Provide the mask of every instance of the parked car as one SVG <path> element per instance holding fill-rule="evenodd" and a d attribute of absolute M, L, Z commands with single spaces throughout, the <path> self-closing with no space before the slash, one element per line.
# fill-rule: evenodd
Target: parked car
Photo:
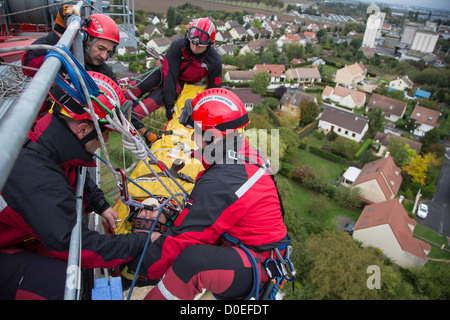
<path fill-rule="evenodd" d="M 354 234 L 353 233 L 354 226 L 355 225 L 348 223 L 344 226 L 344 231 L 348 233 L 350 235 Z"/>
<path fill-rule="evenodd" d="M 428 213 L 428 206 L 426 204 L 422 203 L 420 203 L 418 207 L 417 214 L 418 217 L 422 218 L 426 218 Z"/>

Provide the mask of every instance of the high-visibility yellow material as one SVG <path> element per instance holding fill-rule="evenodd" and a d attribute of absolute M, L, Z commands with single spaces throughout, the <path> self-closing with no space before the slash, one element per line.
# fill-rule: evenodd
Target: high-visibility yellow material
<path fill-rule="evenodd" d="M 185 85 L 183 90 L 176 102 L 172 120 L 167 123 L 165 130 L 171 130 L 173 134 L 166 134 L 152 144 L 150 150 L 157 159 L 165 164 L 175 178 L 188 194 L 192 191 L 196 177 L 204 168 L 200 161 L 190 157 L 189 153 L 197 147 L 191 137 L 193 130 L 185 127 L 179 123 L 179 117 L 187 99 L 193 99 L 196 94 L 203 91 L 206 87 L 193 85 Z M 128 182 L 128 190 L 130 197 L 136 200 L 141 201 L 151 196 L 146 191 L 150 192 L 153 196 L 169 198 L 170 194 L 157 178 L 153 174 L 144 162 L 140 161 L 134 170 L 128 177 L 147 191 L 141 189 L 132 183 Z M 115 231 L 117 233 L 129 233 L 132 225 L 126 220 L 129 214 L 129 207 L 122 202 L 119 198 L 113 208 L 118 212 L 120 221 Z M 164 184 L 169 187 L 173 194 L 182 192 L 172 180 L 163 175 L 159 175 Z M 150 164 L 156 173 L 161 173 L 162 171 L 156 164 Z"/>

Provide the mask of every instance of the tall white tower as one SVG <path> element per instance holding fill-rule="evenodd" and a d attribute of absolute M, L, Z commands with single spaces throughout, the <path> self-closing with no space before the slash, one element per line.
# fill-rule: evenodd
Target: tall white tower
<path fill-rule="evenodd" d="M 375 47 L 375 40 L 381 36 L 381 30 L 385 19 L 386 13 L 385 13 L 378 11 L 370 15 L 367 21 L 366 28 L 363 39 L 362 46 L 373 48 Z"/>

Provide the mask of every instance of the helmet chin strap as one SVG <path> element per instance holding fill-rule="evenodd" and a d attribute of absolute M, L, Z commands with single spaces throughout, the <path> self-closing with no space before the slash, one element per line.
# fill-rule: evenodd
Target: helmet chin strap
<path fill-rule="evenodd" d="M 97 131 L 96 131 L 94 127 L 94 130 L 93 130 L 84 137 L 81 139 L 79 139 L 79 140 L 83 146 L 85 146 L 87 142 L 88 142 L 98 137 Z"/>
<path fill-rule="evenodd" d="M 85 46 L 85 47 L 84 51 L 85 49 L 86 57 L 84 58 L 88 58 L 87 59 L 90 64 L 94 64 L 92 60 L 91 61 L 90 52 L 92 47 L 96 42 L 99 39 L 97 38 L 93 38 L 93 40 L 91 41 L 89 46 Z"/>

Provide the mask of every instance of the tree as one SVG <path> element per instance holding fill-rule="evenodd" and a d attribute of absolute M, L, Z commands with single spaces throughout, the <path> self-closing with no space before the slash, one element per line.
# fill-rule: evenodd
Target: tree
<path fill-rule="evenodd" d="M 429 168 L 436 164 L 436 159 L 434 153 L 428 153 L 423 156 L 421 155 L 416 156 L 412 161 L 411 164 L 407 165 L 402 168 L 407 174 L 411 176 L 413 182 L 417 183 L 424 186 Z"/>
<path fill-rule="evenodd" d="M 286 45 L 285 53 L 287 62 L 288 61 L 290 61 L 295 58 L 303 58 L 304 54 L 304 49 L 302 44 L 298 43 L 290 43 Z"/>
<path fill-rule="evenodd" d="M 404 280 L 401 273 L 393 266 L 386 265 L 383 255 L 378 254 L 374 248 L 363 248 L 351 237 L 334 229 L 327 229 L 318 234 L 310 235 L 303 244 L 297 243 L 295 247 L 302 250 L 294 250 L 291 258 L 297 270 L 302 270 L 298 284 L 300 288 L 293 293 L 289 290 L 285 290 L 285 299 L 343 300 L 359 299 L 363 300 L 384 299 L 415 299 L 414 291 L 412 286 Z M 371 275 L 368 271 L 368 266 L 375 266 L 379 268 L 381 290 L 370 290 L 367 284 Z"/>
<path fill-rule="evenodd" d="M 270 83 L 270 74 L 266 71 L 258 71 L 252 79 L 251 86 L 253 92 L 261 95 L 265 95 L 267 90 L 267 88 Z"/>
<path fill-rule="evenodd" d="M 440 132 L 438 128 L 437 129 L 436 127 L 431 130 L 427 131 L 424 136 L 422 136 L 419 140 L 423 145 L 424 148 L 426 148 L 431 145 L 435 143 L 439 143 L 440 136 Z"/>
<path fill-rule="evenodd" d="M 172 29 L 175 27 L 176 19 L 176 11 L 174 7 L 170 6 L 168 9 L 167 13 L 167 17 L 168 29 Z"/>
<path fill-rule="evenodd" d="M 337 137 L 334 141 L 329 144 L 330 148 L 333 153 L 343 157 L 347 159 L 348 160 L 352 160 L 356 152 L 357 152 L 359 148 L 359 144 L 355 141 L 341 137 Z"/>
<path fill-rule="evenodd" d="M 400 168 L 410 163 L 410 156 L 409 149 L 410 151 L 409 145 L 405 142 L 403 138 L 396 136 L 392 136 L 389 140 L 387 147 L 387 149 L 390 153 L 393 159 L 395 164 Z M 414 154 L 415 156 L 415 151 Z"/>
<path fill-rule="evenodd" d="M 381 108 L 373 108 L 368 117 L 369 121 L 369 134 L 368 132 L 369 137 L 373 137 L 376 133 L 377 132 L 384 132 L 384 120 L 385 122 L 383 111 Z"/>
<path fill-rule="evenodd" d="M 312 100 L 305 100 L 301 102 L 300 107 L 300 121 L 306 124 L 307 124 L 315 120 L 315 119 L 319 114 L 320 113 L 318 105 Z"/>

